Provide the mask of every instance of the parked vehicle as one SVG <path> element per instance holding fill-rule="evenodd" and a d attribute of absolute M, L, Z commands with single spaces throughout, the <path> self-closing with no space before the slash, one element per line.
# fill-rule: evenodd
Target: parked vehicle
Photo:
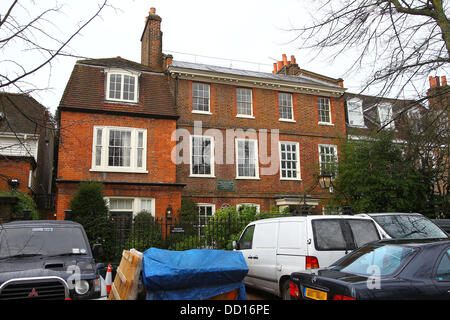
<path fill-rule="evenodd" d="M 369 213 L 365 214 L 358 214 L 357 216 L 373 218 L 383 238 L 394 238 L 399 239 L 403 238 L 407 239 L 436 238 L 447 238 L 450 236 L 432 221 L 421 214 L 417 213 Z"/>
<path fill-rule="evenodd" d="M 327 268 L 323 268 L 291 273 L 290 295 L 294 299 L 337 300 L 382 299 L 450 299 L 450 239 L 387 239 L 371 243 L 349 254 Z"/>
<path fill-rule="evenodd" d="M 434 219 L 431 221 L 437 225 L 448 234 L 450 234 L 450 219 Z"/>
<path fill-rule="evenodd" d="M 25 299 L 95 299 L 101 297 L 102 289 L 102 280 L 97 271 L 105 266 L 101 264 L 95 265 L 94 257 L 99 258 L 102 250 L 101 245 L 94 245 L 91 251 L 85 231 L 80 224 L 68 221 L 18 221 L 0 225 L 0 300 Z"/>
<path fill-rule="evenodd" d="M 373 220 L 363 217 L 337 215 L 335 216 L 298 216 L 258 220 L 247 225 L 238 242 L 233 243 L 233 248 L 242 252 L 249 268 L 249 271 L 243 282 L 248 286 L 269 292 L 285 299 L 289 299 L 289 280 L 292 272 L 329 265 L 351 251 L 369 242 L 379 240 L 380 236 Z"/>

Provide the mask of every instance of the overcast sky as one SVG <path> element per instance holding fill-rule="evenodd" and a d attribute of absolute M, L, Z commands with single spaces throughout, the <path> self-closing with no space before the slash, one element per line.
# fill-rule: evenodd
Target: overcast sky
<path fill-rule="evenodd" d="M 107 8 L 70 43 L 71 52 L 83 57 L 96 58 L 120 57 L 140 63 L 140 40 L 146 17 L 151 7 L 155 7 L 158 15 L 162 18 L 163 44 L 163 52 L 172 54 L 175 60 L 198 62 L 266 72 L 272 72 L 273 63 L 281 59 L 283 53 L 295 56 L 298 64 L 302 68 L 336 78 L 344 77 L 344 86 L 352 92 L 358 92 L 363 79 L 363 75 L 344 76 L 346 69 L 352 62 L 351 58 L 343 58 L 331 64 L 314 52 L 299 51 L 300 43 L 290 41 L 295 37 L 295 33 L 286 31 L 296 26 L 301 26 L 308 22 L 312 1 L 300 0 L 229 0 L 225 1 L 211 0 L 110 0 L 115 9 Z M 58 105 L 77 58 L 69 57 L 60 57 L 52 63 L 52 67 L 43 69 L 36 76 L 27 80 L 39 88 L 50 87 L 50 90 L 37 91 L 32 95 L 54 113 Z M 52 6 L 56 3 L 65 4 L 58 15 L 53 15 L 52 23 L 57 27 L 60 36 L 63 40 L 80 22 L 88 19 L 95 11 L 100 0 L 84 0 L 70 1 L 40 0 L 33 3 L 42 7 Z M 16 15 L 32 16 L 35 8 L 28 8 L 24 11 L 17 8 Z M 17 57 L 22 60 L 32 61 L 37 56 L 25 58 L 25 52 L 17 52 Z M 3 15 L 6 7 L 13 1 L 1 0 L 0 11 Z"/>

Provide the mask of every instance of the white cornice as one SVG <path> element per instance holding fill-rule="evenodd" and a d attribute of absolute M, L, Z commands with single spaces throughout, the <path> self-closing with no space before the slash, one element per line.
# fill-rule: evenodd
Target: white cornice
<path fill-rule="evenodd" d="M 206 72 L 199 70 L 193 70 L 184 68 L 169 66 L 169 74 L 178 74 L 179 79 L 189 80 L 204 81 L 215 83 L 235 85 L 240 86 L 273 90 L 316 95 L 320 95 L 334 97 L 339 97 L 344 94 L 346 88 L 330 87 L 319 85 L 300 83 L 293 81 L 289 81 L 270 79 L 233 75 L 221 73 L 210 72 Z"/>

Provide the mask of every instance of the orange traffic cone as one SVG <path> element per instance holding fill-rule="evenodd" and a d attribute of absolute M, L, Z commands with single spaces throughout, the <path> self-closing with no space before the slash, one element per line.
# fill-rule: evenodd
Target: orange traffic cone
<path fill-rule="evenodd" d="M 105 276 L 105 281 L 107 293 L 107 295 L 109 295 L 111 291 L 112 281 L 112 277 L 111 264 L 109 264 L 107 269 L 106 278 Z"/>

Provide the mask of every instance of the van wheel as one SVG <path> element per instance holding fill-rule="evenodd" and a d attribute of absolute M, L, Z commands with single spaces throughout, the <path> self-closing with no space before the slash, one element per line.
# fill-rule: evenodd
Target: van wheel
<path fill-rule="evenodd" d="M 290 293 L 289 285 L 290 281 L 291 280 L 285 280 L 282 282 L 281 289 L 281 296 L 282 300 L 292 300 Z"/>

